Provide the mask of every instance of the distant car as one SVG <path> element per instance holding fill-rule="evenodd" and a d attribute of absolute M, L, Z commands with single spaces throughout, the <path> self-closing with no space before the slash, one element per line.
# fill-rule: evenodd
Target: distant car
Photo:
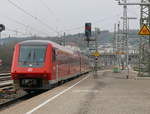
<path fill-rule="evenodd" d="M 45 90 L 51 88 L 51 86 L 58 83 L 75 77 L 81 74 L 85 73 L 89 71 L 87 61 L 88 61 L 86 57 L 81 55 L 82 54 L 77 54 L 70 50 L 60 45 L 50 41 L 40 40 L 30 40 L 28 41 L 21 42 L 17 44 L 16 44 L 12 63 L 11 74 L 12 78 L 17 89 L 22 89 L 28 92 L 40 90 Z"/>

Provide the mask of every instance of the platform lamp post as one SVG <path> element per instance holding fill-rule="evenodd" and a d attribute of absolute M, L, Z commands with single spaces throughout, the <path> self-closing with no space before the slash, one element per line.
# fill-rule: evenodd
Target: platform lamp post
<path fill-rule="evenodd" d="M 5 26 L 2 24 L 0 24 L 0 44 L 1 42 L 1 32 L 5 30 Z"/>

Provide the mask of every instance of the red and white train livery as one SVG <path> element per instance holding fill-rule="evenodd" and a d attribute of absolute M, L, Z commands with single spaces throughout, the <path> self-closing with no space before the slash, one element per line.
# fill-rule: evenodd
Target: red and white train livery
<path fill-rule="evenodd" d="M 52 85 L 67 80 L 83 73 L 88 72 L 89 69 L 88 66 L 87 58 L 78 53 L 78 54 L 62 46 L 53 42 L 44 40 L 27 40 L 29 41 L 24 41 L 17 44 L 16 44 L 14 52 L 13 60 L 12 64 L 11 73 L 12 78 L 17 89 L 24 89 L 24 90 L 29 92 L 35 90 L 45 90 L 51 88 Z"/>

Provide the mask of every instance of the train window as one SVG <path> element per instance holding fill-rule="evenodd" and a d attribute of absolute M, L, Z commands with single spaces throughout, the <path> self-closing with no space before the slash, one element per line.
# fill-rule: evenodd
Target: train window
<path fill-rule="evenodd" d="M 55 49 L 52 49 L 52 61 L 55 62 L 56 60 L 56 53 Z"/>
<path fill-rule="evenodd" d="M 46 46 L 22 46 L 20 47 L 19 60 L 19 65 L 21 65 L 23 67 L 42 67 L 44 64 L 46 52 Z"/>

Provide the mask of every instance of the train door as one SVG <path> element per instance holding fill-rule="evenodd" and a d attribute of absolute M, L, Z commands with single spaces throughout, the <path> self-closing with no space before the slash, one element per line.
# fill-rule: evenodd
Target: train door
<path fill-rule="evenodd" d="M 57 81 L 58 83 L 58 65 L 57 58 L 58 60 L 57 56 L 57 52 L 56 49 L 53 48 L 52 51 L 52 55 L 53 69 L 53 80 Z"/>
<path fill-rule="evenodd" d="M 80 69 L 80 73 L 82 72 L 82 68 L 81 70 L 82 67 L 82 64 L 81 59 L 82 61 L 81 56 L 79 56 L 80 66 L 79 65 Z"/>
<path fill-rule="evenodd" d="M 58 78 L 59 74 L 59 70 L 58 57 L 57 50 L 55 50 L 56 58 L 56 80 L 58 83 L 59 80 L 59 76 Z"/>

